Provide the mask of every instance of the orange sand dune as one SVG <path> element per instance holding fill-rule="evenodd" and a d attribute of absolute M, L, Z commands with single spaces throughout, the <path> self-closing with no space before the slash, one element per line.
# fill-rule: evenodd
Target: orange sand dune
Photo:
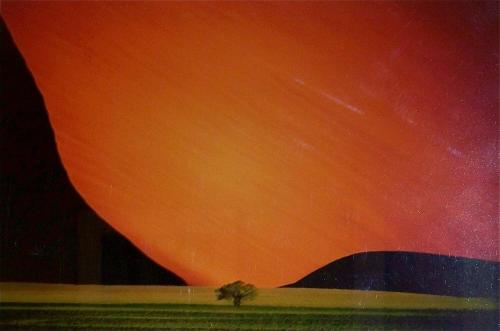
<path fill-rule="evenodd" d="M 439 253 L 498 260 L 498 3 L 446 3 L 349 3 L 345 2 L 317 3 L 19 2 L 2 3 L 2 14 L 28 64 L 45 99 L 61 156 L 71 180 L 88 203 L 110 224 L 134 242 L 144 253 L 193 284 L 216 284 L 241 279 L 266 287 L 290 282 L 339 257 L 364 250 L 404 250 Z"/>

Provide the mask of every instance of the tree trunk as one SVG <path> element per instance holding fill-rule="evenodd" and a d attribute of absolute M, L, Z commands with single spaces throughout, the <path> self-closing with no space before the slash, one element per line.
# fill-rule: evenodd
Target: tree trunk
<path fill-rule="evenodd" d="M 235 307 L 239 307 L 241 303 L 241 297 L 237 296 L 238 297 L 234 297 L 233 304 Z"/>

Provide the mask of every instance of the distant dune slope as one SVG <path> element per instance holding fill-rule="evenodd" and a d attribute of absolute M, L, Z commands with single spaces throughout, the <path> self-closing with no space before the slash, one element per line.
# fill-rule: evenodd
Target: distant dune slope
<path fill-rule="evenodd" d="M 459 257 L 407 252 L 368 252 L 351 255 L 335 261 L 313 272 L 296 282 L 285 286 L 286 287 L 356 289 L 367 290 L 408 292 L 467 297 L 498 297 L 498 277 L 499 263 L 475 259 Z"/>

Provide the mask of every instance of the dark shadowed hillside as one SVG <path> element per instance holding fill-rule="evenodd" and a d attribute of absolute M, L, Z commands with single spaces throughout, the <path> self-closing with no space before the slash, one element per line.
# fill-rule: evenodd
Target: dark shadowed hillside
<path fill-rule="evenodd" d="M 43 99 L 37 88 L 33 79 L 2 20 L 0 24 L 1 52 L 0 171 L 0 281 L 44 282 L 61 283 L 152 284 L 186 284 L 178 276 L 164 269 L 145 256 L 126 239 L 110 227 L 92 211 L 79 195 L 71 184 L 59 158 L 53 133 Z"/>
<path fill-rule="evenodd" d="M 470 297 L 498 297 L 498 275 L 499 263 L 467 258 L 408 252 L 368 252 L 351 255 L 335 261 L 315 271 L 296 282 L 285 287 L 328 288 L 408 292 L 442 295 Z"/>

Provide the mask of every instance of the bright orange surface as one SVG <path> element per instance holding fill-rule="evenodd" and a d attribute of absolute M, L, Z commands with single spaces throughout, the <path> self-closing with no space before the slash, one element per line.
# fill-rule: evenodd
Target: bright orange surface
<path fill-rule="evenodd" d="M 193 284 L 218 284 L 240 279 L 267 287 L 292 282 L 332 260 L 352 253 L 369 250 L 402 250 L 439 253 L 498 260 L 498 175 L 497 170 L 498 90 L 498 3 L 285 3 L 221 3 L 3 2 L 2 13 L 44 96 L 63 162 L 72 181 L 86 200 L 103 218 L 155 260 Z"/>

